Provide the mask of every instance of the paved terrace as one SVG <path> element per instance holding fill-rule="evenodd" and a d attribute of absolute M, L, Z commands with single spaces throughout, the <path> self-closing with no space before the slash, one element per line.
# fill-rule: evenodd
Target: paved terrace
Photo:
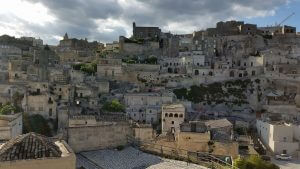
<path fill-rule="evenodd" d="M 87 152 L 83 152 L 77 155 L 77 168 L 82 166 L 88 169 L 96 168 L 99 169 L 156 169 L 206 169 L 208 168 L 193 164 L 189 164 L 185 162 L 161 158 L 161 157 L 145 153 L 138 150 L 132 147 L 128 147 L 121 151 L 108 149 L 104 150 L 91 151 Z"/>

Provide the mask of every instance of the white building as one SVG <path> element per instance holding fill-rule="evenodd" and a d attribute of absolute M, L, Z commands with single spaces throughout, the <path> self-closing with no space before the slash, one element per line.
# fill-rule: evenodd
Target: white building
<path fill-rule="evenodd" d="M 201 67 L 205 66 L 205 55 L 202 53 L 204 52 L 200 50 L 198 51 L 184 52 L 180 52 L 178 58 L 165 58 L 162 63 L 162 69 L 168 70 L 166 71 L 169 73 L 186 73 L 188 68 L 193 67 Z"/>
<path fill-rule="evenodd" d="M 19 48 L 14 46 L 4 45 L 0 45 L 0 58 L 11 59 L 17 59 L 21 58 L 22 54 L 22 50 Z"/>
<path fill-rule="evenodd" d="M 23 127 L 22 118 L 22 113 L 15 113 L 17 114 L 7 115 L 0 115 L 0 141 L 6 140 L 6 141 L 14 138 L 22 134 L 22 125 Z"/>
<path fill-rule="evenodd" d="M 57 103 L 54 99 L 54 96 L 44 92 L 43 93 L 39 93 L 38 92 L 34 93 L 30 93 L 25 95 L 22 101 L 22 108 L 30 115 L 38 114 L 43 116 L 44 118 L 49 119 L 56 119 L 57 117 Z"/>
<path fill-rule="evenodd" d="M 300 128 L 298 127 L 281 122 L 273 122 L 267 121 L 257 120 L 256 125 L 258 133 L 263 143 L 268 147 L 276 154 L 286 154 L 291 155 L 298 156 L 299 148 L 299 138 Z"/>
<path fill-rule="evenodd" d="M 185 108 L 183 104 L 172 104 L 168 105 L 163 105 L 162 108 L 162 134 L 166 134 L 169 132 L 175 133 L 180 131 L 180 123 L 181 125 L 184 121 L 185 117 Z"/>
<path fill-rule="evenodd" d="M 158 122 L 161 112 L 161 105 L 164 104 L 172 103 L 173 101 L 173 97 L 172 95 L 157 93 L 129 93 L 124 96 L 125 103 L 127 107 L 126 111 L 129 117 L 135 121 L 148 123 L 149 124 L 153 124 Z"/>

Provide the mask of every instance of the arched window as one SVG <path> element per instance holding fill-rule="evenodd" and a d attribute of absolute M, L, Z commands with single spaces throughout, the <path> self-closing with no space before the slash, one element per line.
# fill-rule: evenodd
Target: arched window
<path fill-rule="evenodd" d="M 213 76 L 213 72 L 210 71 L 209 74 L 209 76 Z"/>
<path fill-rule="evenodd" d="M 168 117 L 168 113 L 167 114 L 166 112 L 165 117 Z"/>
<path fill-rule="evenodd" d="M 177 113 L 173 115 L 175 116 L 173 117 L 176 117 L 177 119 L 178 115 Z"/>
<path fill-rule="evenodd" d="M 183 116 L 183 114 L 179 114 L 179 117 L 182 118 Z"/>
<path fill-rule="evenodd" d="M 173 114 L 171 113 L 170 112 L 169 117 L 173 117 Z"/>
<path fill-rule="evenodd" d="M 199 70 L 195 70 L 195 75 L 199 75 Z"/>

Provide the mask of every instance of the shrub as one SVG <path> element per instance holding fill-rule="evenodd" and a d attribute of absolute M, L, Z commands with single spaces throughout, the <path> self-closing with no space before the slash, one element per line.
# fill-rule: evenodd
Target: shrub
<path fill-rule="evenodd" d="M 34 132 L 44 135 L 49 137 L 52 136 L 50 126 L 49 127 L 48 122 L 43 116 L 36 114 L 38 115 L 32 115 L 30 116 L 26 113 L 24 113 L 23 116 L 23 133 Z"/>
<path fill-rule="evenodd" d="M 102 108 L 104 111 L 113 112 L 124 112 L 125 110 L 125 106 L 118 101 L 118 100 L 115 99 L 110 102 L 106 102 L 103 106 Z"/>
<path fill-rule="evenodd" d="M 5 104 L 1 106 L 0 107 L 0 115 L 7 115 L 13 112 L 16 112 L 16 107 L 9 103 Z"/>
<path fill-rule="evenodd" d="M 234 166 L 239 168 L 240 169 L 280 169 L 279 167 L 274 164 L 271 163 L 263 160 L 258 156 L 254 155 L 249 156 L 251 157 L 245 158 L 239 158 L 234 161 Z"/>

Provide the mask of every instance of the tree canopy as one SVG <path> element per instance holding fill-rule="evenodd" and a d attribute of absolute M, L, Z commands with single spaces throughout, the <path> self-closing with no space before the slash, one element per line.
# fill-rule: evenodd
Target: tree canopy
<path fill-rule="evenodd" d="M 102 109 L 105 111 L 112 112 L 124 112 L 125 110 L 125 106 L 122 104 L 116 99 L 112 100 L 111 102 L 107 102 L 103 105 Z"/>
<path fill-rule="evenodd" d="M 47 136 L 52 136 L 50 126 L 49 127 L 48 122 L 43 116 L 39 115 L 38 114 L 29 116 L 28 114 L 24 113 L 23 116 L 23 133 L 34 132 Z"/>
<path fill-rule="evenodd" d="M 239 158 L 235 160 L 234 165 L 240 169 L 279 169 L 279 167 L 272 163 L 265 161 L 258 156 L 254 155 L 249 156 L 251 157 L 245 158 Z"/>
<path fill-rule="evenodd" d="M 16 111 L 16 107 L 9 103 L 7 104 L 3 104 L 5 105 L 0 106 L 0 115 L 7 115 L 11 113 Z"/>
<path fill-rule="evenodd" d="M 95 63 L 81 63 L 73 65 L 73 69 L 75 70 L 79 70 L 86 73 L 92 75 L 90 74 L 95 74 L 97 71 L 97 64 Z"/>

